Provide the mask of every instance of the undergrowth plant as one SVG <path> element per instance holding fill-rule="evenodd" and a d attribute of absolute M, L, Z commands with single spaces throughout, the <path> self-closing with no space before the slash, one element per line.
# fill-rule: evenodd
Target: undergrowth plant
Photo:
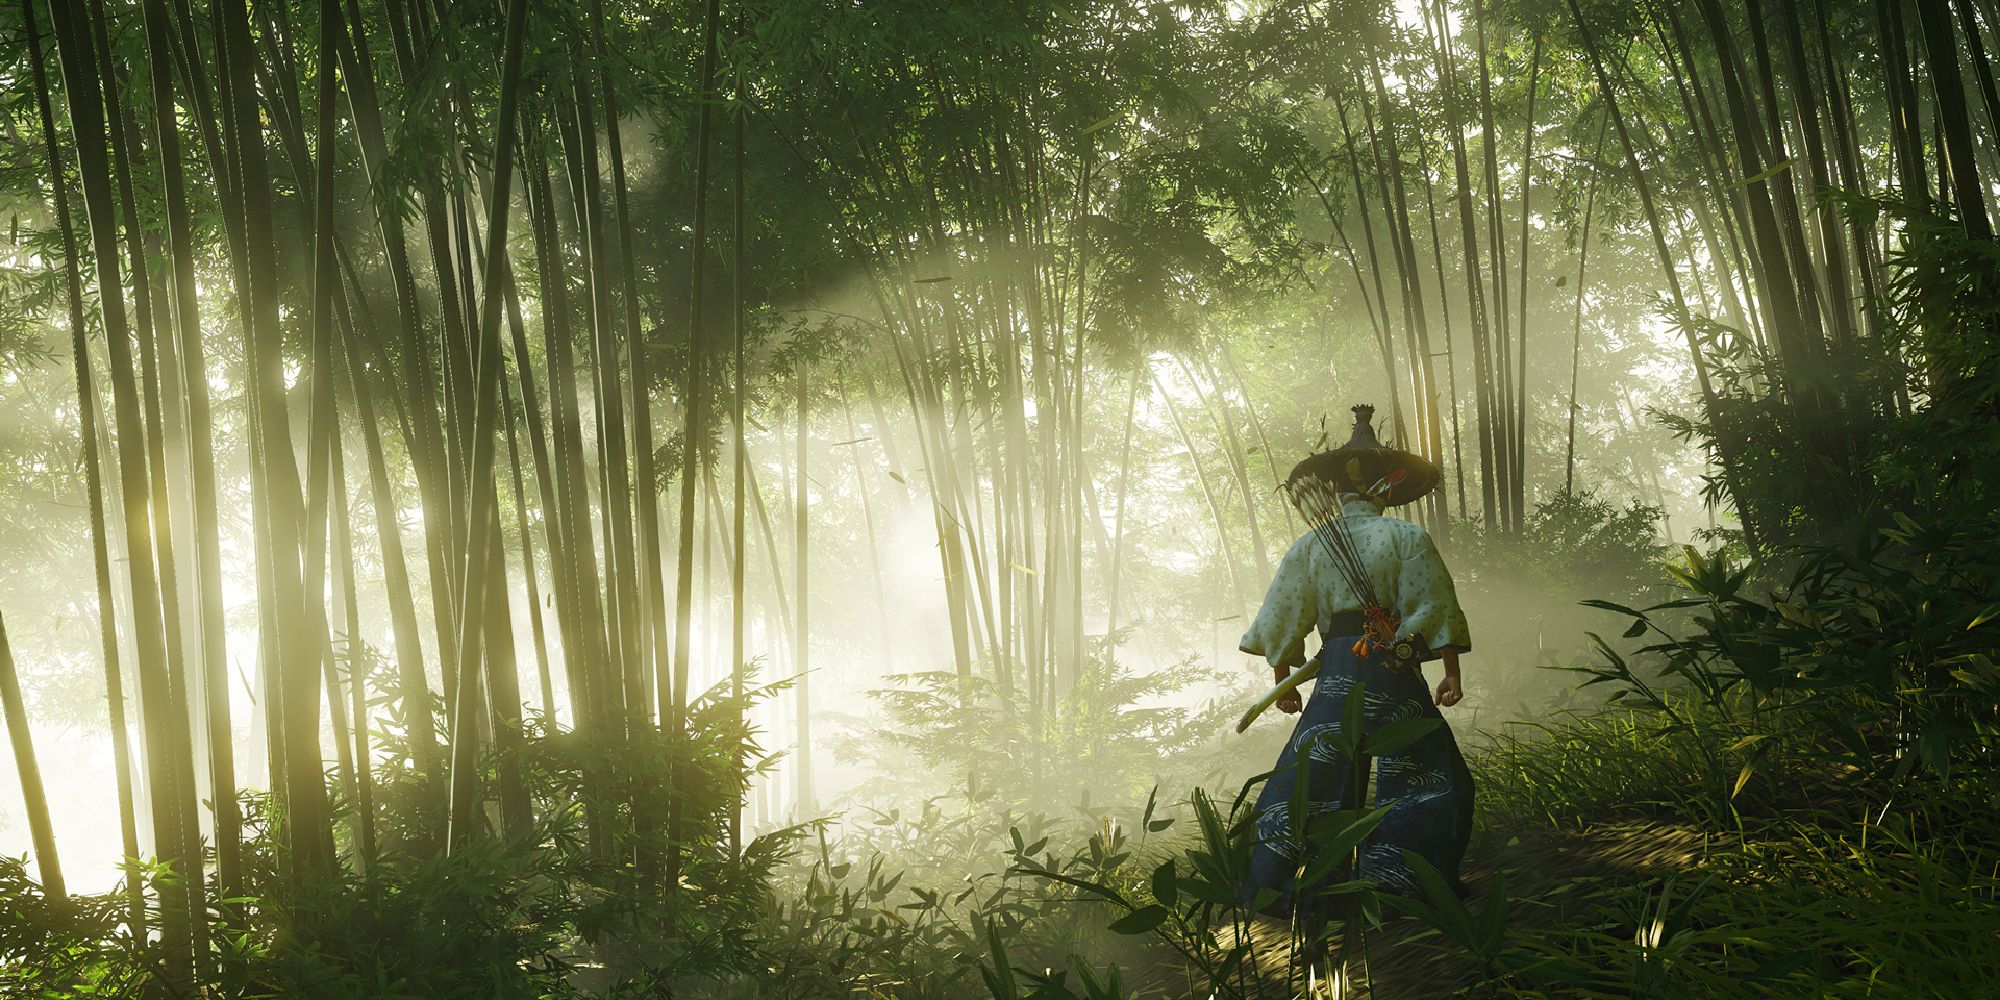
<path fill-rule="evenodd" d="M 1048 705 L 1003 689 L 986 673 L 923 672 L 889 677 L 895 686 L 870 692 L 882 710 L 881 720 L 835 742 L 838 752 L 872 766 L 874 777 L 847 798 L 863 807 L 936 800 L 957 789 L 982 810 L 1022 814 L 1068 804 L 1099 816 L 1111 807 L 1136 805 L 1154 785 L 1183 789 L 1220 780 L 1244 763 L 1250 750 L 1245 741 L 1222 738 L 1241 685 L 1197 665 L 1193 657 L 1143 673 L 1107 654 L 1101 645 L 1086 658 L 1074 686 Z M 1196 695 L 1205 684 L 1220 693 Z"/>
<path fill-rule="evenodd" d="M 716 689 L 693 702 L 682 739 L 582 737 L 531 720 L 519 753 L 539 819 L 528 835 L 473 837 L 448 852 L 424 849 L 444 841 L 440 818 L 415 807 L 430 776 L 412 769 L 401 718 L 389 711 L 375 741 L 378 848 L 370 854 L 343 838 L 351 862 L 317 879 L 300 875 L 268 821 L 283 804 L 261 793 L 243 795 L 245 881 L 237 894 L 222 898 L 208 882 L 203 996 L 351 998 L 542 998 L 658 995 L 676 982 L 732 976 L 764 967 L 765 948 L 753 929 L 767 906 L 777 867 L 789 858 L 803 830 L 775 830 L 731 852 L 727 837 L 729 813 L 744 783 L 772 763 L 734 701 Z M 17 858 L 0 863 L 0 996 L 149 998 L 160 994 L 158 939 L 131 932 L 125 890 L 55 899 L 44 895 Z M 695 832 L 673 892 L 631 862 L 635 846 L 661 834 L 634 822 L 628 808 L 616 829 L 588 829 L 581 776 L 586 767 L 607 775 L 610 790 L 663 783 L 671 772 L 684 795 L 684 828 Z M 134 874 L 151 885 L 180 878 L 157 864 Z M 745 697 L 768 697 L 776 687 L 755 687 Z"/>

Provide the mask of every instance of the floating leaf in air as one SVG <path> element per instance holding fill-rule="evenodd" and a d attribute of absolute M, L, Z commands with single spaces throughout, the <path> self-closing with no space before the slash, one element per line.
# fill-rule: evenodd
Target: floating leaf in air
<path fill-rule="evenodd" d="M 1122 113 L 1114 113 L 1091 124 L 1080 130 L 1079 135 L 1087 135 L 1112 125 L 1123 117 Z"/>
<path fill-rule="evenodd" d="M 1797 158 L 1793 157 L 1778 162 L 1758 173 L 1732 183 L 1730 187 L 1740 187 L 1747 186 L 1767 180 L 1792 168 Z"/>

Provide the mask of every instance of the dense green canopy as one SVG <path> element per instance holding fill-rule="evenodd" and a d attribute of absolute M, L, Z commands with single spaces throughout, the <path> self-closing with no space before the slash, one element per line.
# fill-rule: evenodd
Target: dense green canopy
<path fill-rule="evenodd" d="M 127 877 L 90 941 L 123 935 L 147 957 L 131 988 L 278 991 L 295 952 L 359 975 L 396 921 L 433 925 L 440 960 L 511 982 L 553 955 L 590 955 L 614 974 L 738 975 L 774 961 L 745 927 L 832 915 L 815 894 L 846 878 L 820 838 L 796 912 L 766 915 L 774 870 L 809 832 L 790 823 L 889 801 L 962 794 L 967 816 L 1117 807 L 1240 780 L 1263 767 L 1215 737 L 1240 689 L 1232 640 L 1299 525 L 1276 488 L 1283 469 L 1345 428 L 1349 404 L 1374 403 L 1383 433 L 1444 471 L 1438 490 L 1411 507 L 1459 572 L 1492 679 L 1485 728 L 1582 707 L 1533 666 L 1580 664 L 1693 731 L 1676 694 L 1657 694 L 1575 605 L 1651 605 L 1668 543 L 1692 543 L 1680 580 L 1718 608 L 1747 615 L 1729 570 L 1747 560 L 1776 577 L 1897 517 L 1954 567 L 1990 522 L 1999 104 L 1989 46 L 2000 12 L 1987 0 L 1090 0 L 1082 3 L 21 0 L 0 10 L 0 648 L 40 899 L 65 897 L 61 863 L 111 882 L 119 857 L 156 859 L 174 877 Z M 1753 714 L 1823 689 L 1866 698 L 1884 730 L 1830 737 L 1902 760 L 1992 735 L 1987 707 L 1940 709 L 1933 726 L 1895 704 L 1901 670 L 1933 680 L 1980 667 L 1928 644 L 1839 681 L 1775 682 L 1811 641 L 1743 667 L 1746 687 L 1729 696 L 1677 655 L 1646 651 L 1711 708 L 1754 689 Z M 80 723 L 110 763 L 88 795 L 122 842 L 87 862 L 55 836 L 43 774 L 51 732 Z M 1950 574 L 1937 615 L 1974 637 L 1991 579 Z M 1781 599 L 1745 629 L 1832 621 Z M 999 931 L 960 935 L 1007 979 Z M 538 873 L 548 884 L 490 897 L 465 888 Z M 396 909 L 364 889 L 392 884 L 436 909 Z M 1027 918 L 993 900 L 974 925 Z M 1153 909 L 1175 906 L 1171 862 Z"/>

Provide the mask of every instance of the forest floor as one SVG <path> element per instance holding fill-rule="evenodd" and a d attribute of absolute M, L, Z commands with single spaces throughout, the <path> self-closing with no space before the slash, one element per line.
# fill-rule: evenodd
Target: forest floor
<path fill-rule="evenodd" d="M 1587 918 L 1602 906 L 1602 889 L 1698 866 L 1710 836 L 1690 827 L 1653 822 L 1623 822 L 1573 829 L 1544 828 L 1516 833 L 1488 831 L 1468 854 L 1465 880 L 1470 890 L 1468 905 L 1477 913 L 1494 904 L 1495 887 L 1504 887 L 1509 928 L 1541 931 Z M 1464 950 L 1413 918 L 1389 916 L 1388 923 L 1366 942 L 1366 957 L 1357 986 L 1372 1000 L 1410 1000 L 1452 995 L 1475 979 L 1476 970 Z M 1284 983 L 1292 964 L 1291 945 L 1285 924 L 1262 920 L 1253 927 L 1259 972 L 1275 985 Z"/>

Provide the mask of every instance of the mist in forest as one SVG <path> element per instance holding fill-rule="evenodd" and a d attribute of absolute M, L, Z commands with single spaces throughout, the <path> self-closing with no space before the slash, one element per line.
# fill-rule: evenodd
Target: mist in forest
<path fill-rule="evenodd" d="M 844 286 L 767 332 L 751 363 L 776 365 L 791 350 L 838 350 L 833 379 L 806 417 L 809 620 L 809 675 L 799 675 L 795 639 L 798 416 L 780 385 L 745 436 L 750 473 L 767 499 L 750 505 L 746 585 L 752 667 L 764 682 L 807 676 L 823 744 L 802 750 L 795 737 L 799 700 L 788 692 L 757 707 L 760 742 L 785 754 L 746 796 L 750 829 L 773 829 L 812 817 L 869 816 L 924 800 L 902 769 L 916 762 L 867 748 L 901 723 L 884 713 L 884 696 L 909 689 L 914 676 L 949 669 L 954 652 L 922 440 L 906 400 L 849 368 L 888 360 L 867 355 L 867 329 L 830 331 L 845 341 L 833 349 L 813 344 L 835 322 L 867 307 L 861 290 Z M 1084 633 L 1098 644 L 1111 620 L 1107 545 L 1117 545 L 1122 592 L 1116 661 L 1132 673 L 1174 675 L 1177 685 L 1146 703 L 1192 709 L 1249 701 L 1261 683 L 1261 662 L 1234 649 L 1276 557 L 1304 529 L 1277 486 L 1293 465 L 1345 425 L 1349 405 L 1389 398 L 1365 354 L 1348 362 L 1329 329 L 1283 333 L 1255 306 L 1228 337 L 1254 361 L 1229 360 L 1297 392 L 1266 397 L 1249 385 L 1208 382 L 1184 359 L 1162 353 L 1141 359 L 1138 372 L 1089 385 L 1083 447 L 1103 466 L 1098 523 L 1085 531 Z M 1573 700 L 1565 680 L 1545 675 L 1585 653 L 1587 616 L 1569 602 L 1522 598 L 1520 583 L 1560 575 L 1513 567 L 1497 552 L 1457 570 L 1479 643 L 1470 660 L 1479 678 L 1460 723 L 1474 729 L 1536 719 Z M 1704 457 L 1649 421 L 1643 388 L 1600 403 L 1611 436 L 1585 439 L 1575 462 L 1616 471 L 1590 502 L 1647 510 L 1638 543 L 1665 548 L 1678 518 L 1685 538 L 1715 518 L 1693 490 Z M 116 827 L 104 821 L 105 794 L 115 787 L 102 706 L 82 670 L 47 677 L 48 697 L 71 699 L 49 774 L 62 838 L 100 862 L 71 876 L 77 888 L 104 892 L 119 880 Z M 240 489 L 220 503 L 221 548 L 247 558 L 226 560 L 223 580 L 232 709 L 239 717 L 258 720 L 256 593 L 248 492 Z M 730 648 L 728 494 L 701 498 L 707 516 L 696 542 L 691 691 L 728 684 Z M 47 541 L 44 597 L 58 629 L 14 640 L 23 661 L 89 663 L 94 635 L 89 615 L 60 609 L 91 588 L 87 544 L 73 536 L 65 548 Z M 356 551 L 357 638 L 377 651 L 394 648 L 378 555 Z M 1100 785 L 1088 779 L 1023 805 L 1052 816 L 1072 814 L 1080 801 L 1116 801 L 1135 776 L 1121 775 Z M 1667 332 L 1641 314 L 1623 324 L 1650 367 L 1677 372 Z M 569 678 L 552 673 L 553 708 L 533 696 L 532 663 L 523 662 L 527 710 L 574 726 Z M 1038 552 L 984 569 L 984 586 L 1039 590 Z M 536 650 L 522 569 L 509 567 L 508 592 L 520 615 L 511 624 L 516 650 Z M 1579 598 L 1644 567 L 1596 565 L 1563 581 Z M 265 735 L 251 724 L 232 740 L 252 788 L 258 788 Z M 1200 463 L 1234 538 L 1229 569 L 1220 571 L 1217 525 L 1196 468 Z M 1216 728 L 1210 749 L 1223 760 L 1263 753 L 1263 743 Z M 5 850 L 30 850 L 26 823 L 10 812 Z M 426 531 L 422 508 L 406 503 L 397 518 L 414 537 Z M 798 757 L 813 753 L 812 803 L 802 803 Z M 1249 517 L 1260 518 L 1261 553 L 1245 551 Z M 976 468 L 982 455 L 953 441 L 956 461 Z M 552 628 L 542 641 L 552 662 L 566 653 Z M 669 538 L 660 565 L 670 575 L 678 555 Z M 44 502 L 79 509 L 84 497 L 57 495 Z M 336 735 L 328 724 L 321 747 L 332 762 Z M 979 281 L 978 271 L 959 267 L 950 281 Z M 62 371 L 41 372 L 60 393 Z M 954 272 L 950 263 L 933 262 L 920 269 Z M 1248 483 L 1228 471 L 1240 459 Z"/>
<path fill-rule="evenodd" d="M 0 996 L 885 996 L 921 998 L 1832 995 L 1868 982 L 1917 995 L 1974 995 L 1993 980 L 1995 732 L 1994 459 L 1999 13 L 1986 1 L 1285 0 L 991 4 L 354 0 L 22 0 L 0 18 L 0 726 Z"/>

